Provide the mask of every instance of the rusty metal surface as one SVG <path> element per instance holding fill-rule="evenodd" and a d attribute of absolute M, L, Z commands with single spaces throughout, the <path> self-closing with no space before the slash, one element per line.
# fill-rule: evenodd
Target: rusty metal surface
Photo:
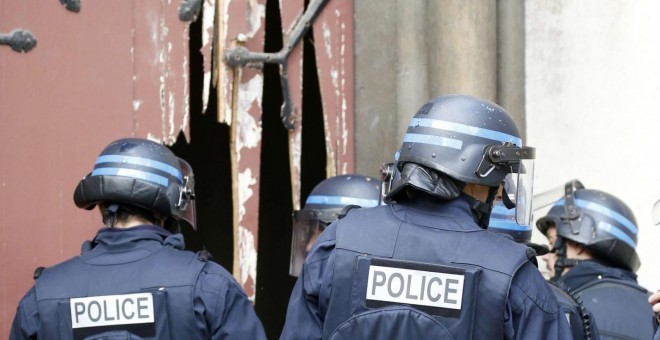
<path fill-rule="evenodd" d="M 232 68 L 223 63 L 218 63 L 218 109 L 220 121 L 230 125 L 230 152 L 232 163 L 232 169 L 234 228 L 234 257 L 233 274 L 252 301 L 255 297 L 258 239 L 258 228 L 261 134 L 262 129 L 261 118 L 262 111 L 261 104 L 263 88 L 263 74 L 259 65 Z M 222 0 L 217 3 L 219 20 L 219 47 L 216 53 L 222 53 L 224 49 L 241 46 L 253 51 L 262 52 L 265 27 L 265 0 L 255 0 L 241 1 Z M 221 60 L 221 56 L 216 57 Z"/>
<path fill-rule="evenodd" d="M 353 45 L 353 0 L 330 0 L 314 23 L 313 27 L 316 57 L 325 123 L 327 159 L 327 177 L 354 172 L 354 142 L 353 129 L 354 124 Z"/>
<path fill-rule="evenodd" d="M 137 136 L 172 142 L 182 128 L 187 131 L 188 46 L 187 25 L 177 19 L 177 3 L 163 0 L 123 0 L 84 2 L 79 14 L 68 11 L 57 1 L 17 0 L 0 0 L 0 32 L 8 32 L 18 27 L 29 29 L 38 39 L 38 45 L 28 53 L 20 54 L 5 46 L 0 46 L 0 235 L 2 245 L 0 249 L 0 335 L 7 335 L 19 299 L 33 283 L 32 275 L 36 266 L 49 266 L 79 253 L 81 242 L 92 237 L 101 224 L 98 213 L 76 209 L 71 198 L 75 185 L 91 168 L 95 158 L 108 141 L 127 136 Z"/>

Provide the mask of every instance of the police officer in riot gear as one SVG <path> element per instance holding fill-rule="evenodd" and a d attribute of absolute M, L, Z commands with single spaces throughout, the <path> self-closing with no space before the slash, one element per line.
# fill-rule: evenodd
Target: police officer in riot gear
<path fill-rule="evenodd" d="M 290 275 L 297 277 L 307 254 L 318 237 L 324 229 L 341 215 L 346 213 L 348 209 L 360 207 L 364 208 L 373 207 L 379 205 L 380 181 L 374 178 L 355 174 L 332 176 L 324 180 L 315 186 L 308 197 L 302 210 L 294 211 L 293 216 L 293 226 L 290 271 Z"/>
<path fill-rule="evenodd" d="M 507 176 L 516 178 L 506 192 L 514 197 L 506 203 L 517 208 L 517 219 L 524 223 L 529 211 L 531 180 L 523 177 L 533 175 L 534 149 L 522 146 L 519 132 L 508 113 L 492 102 L 465 95 L 448 95 L 434 98 L 422 107 L 411 120 L 402 144 L 397 165 L 400 176 L 386 197 L 390 204 L 367 209 L 355 209 L 329 226 L 318 239 L 306 259 L 290 299 L 282 338 L 356 338 L 420 339 L 427 338 L 486 339 L 566 339 L 571 337 L 566 319 L 558 312 L 557 301 L 526 252 L 527 247 L 485 230 L 488 225 L 491 206 L 501 184 Z"/>
<path fill-rule="evenodd" d="M 183 236 L 177 232 L 179 223 L 189 223 L 194 229 L 194 178 L 190 166 L 163 145 L 144 139 L 130 138 L 113 141 L 99 155 L 92 171 L 80 181 L 74 193 L 74 203 L 84 209 L 99 208 L 105 227 L 99 230 L 94 239 L 83 244 L 81 255 L 49 268 L 37 270 L 35 284 L 20 301 L 9 339 L 57 338 L 62 339 L 102 338 L 149 339 L 219 339 L 228 337 L 258 339 L 265 338 L 263 328 L 244 292 L 227 271 L 208 259 L 208 253 L 195 253 L 184 251 Z"/>
<path fill-rule="evenodd" d="M 564 197 L 555 203 L 546 216 L 537 220 L 537 228 L 547 236 L 552 243 L 556 258 L 554 262 L 554 276 L 551 280 L 566 287 L 580 296 L 597 321 L 601 337 L 605 339 L 619 339 L 624 338 L 651 339 L 655 330 L 655 323 L 651 307 L 647 301 L 649 292 L 637 284 L 635 272 L 640 265 L 636 249 L 638 229 L 635 218 L 630 208 L 618 198 L 603 191 L 587 189 L 578 181 L 574 180 L 565 184 Z M 556 235 L 556 240 L 551 239 Z"/>
<path fill-rule="evenodd" d="M 569 322 L 574 340 L 583 339 L 600 339 L 600 337 L 596 323 L 591 313 L 584 305 L 582 298 L 568 288 L 561 285 L 550 282 L 550 287 L 558 301 L 560 307 Z M 490 223 L 488 230 L 511 238 L 518 243 L 524 244 L 533 250 L 538 257 L 547 254 L 549 250 L 546 246 L 531 242 L 532 233 L 532 229 L 531 225 L 521 225 L 517 224 L 514 210 L 509 209 L 500 201 L 496 201 L 491 214 Z"/>

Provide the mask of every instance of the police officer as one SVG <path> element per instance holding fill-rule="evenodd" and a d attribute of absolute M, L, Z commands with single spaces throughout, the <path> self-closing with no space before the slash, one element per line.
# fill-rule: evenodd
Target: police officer
<path fill-rule="evenodd" d="M 599 339 L 600 337 L 596 323 L 591 313 L 585 306 L 581 297 L 564 286 L 550 282 L 550 286 L 560 306 L 570 325 L 573 339 Z M 547 254 L 549 250 L 546 246 L 531 242 L 532 232 L 532 227 L 529 225 L 520 225 L 516 222 L 515 211 L 507 208 L 501 201 L 496 201 L 492 211 L 488 230 L 495 233 L 509 237 L 518 243 L 524 244 L 533 250 L 538 257 Z"/>
<path fill-rule="evenodd" d="M 354 174 L 348 174 L 327 178 L 315 186 L 308 197 L 302 210 L 294 211 L 290 270 L 290 275 L 297 277 L 307 254 L 318 237 L 325 228 L 342 214 L 346 213 L 348 209 L 362 207 L 362 208 L 373 207 L 379 204 L 380 188 L 380 181 L 371 177 Z"/>
<path fill-rule="evenodd" d="M 487 231 L 491 205 L 501 183 L 506 176 L 520 176 L 517 187 L 508 189 L 519 194 L 510 203 L 521 209 L 518 215 L 524 221 L 530 201 L 523 194 L 531 182 L 522 177 L 533 174 L 533 149 L 522 146 L 518 129 L 506 111 L 492 102 L 465 95 L 450 95 L 434 98 L 422 107 L 412 118 L 402 144 L 397 165 L 400 176 L 386 197 L 390 204 L 367 209 L 353 209 L 329 226 L 319 238 L 308 255 L 291 296 L 282 339 L 341 338 L 361 339 L 372 338 L 404 339 L 441 338 L 472 339 L 568 339 L 571 335 L 566 320 L 558 312 L 557 301 L 537 269 L 527 256 L 526 247 Z"/>
<path fill-rule="evenodd" d="M 49 268 L 36 270 L 35 284 L 20 301 L 9 339 L 55 338 L 59 339 L 106 338 L 190 339 L 265 338 L 265 333 L 246 295 L 228 272 L 219 265 L 208 260 L 208 253 L 183 251 L 184 241 L 177 223 L 188 223 L 194 227 L 194 178 L 190 166 L 163 145 L 145 139 L 127 138 L 110 143 L 96 160 L 93 170 L 80 181 L 74 193 L 74 202 L 79 208 L 100 210 L 105 228 L 100 229 L 92 241 L 84 242 L 81 255 Z"/>
<path fill-rule="evenodd" d="M 635 272 L 640 264 L 636 249 L 638 229 L 634 215 L 628 206 L 618 198 L 603 191 L 587 189 L 576 179 L 565 184 L 564 198 L 555 203 L 546 216 L 537 221 L 537 228 L 547 236 L 557 256 L 554 262 L 554 276 L 551 280 L 568 288 L 580 296 L 597 321 L 601 337 L 605 339 L 633 338 L 638 339 L 651 339 L 655 330 L 655 323 L 651 307 L 648 303 L 648 291 L 637 284 Z"/>

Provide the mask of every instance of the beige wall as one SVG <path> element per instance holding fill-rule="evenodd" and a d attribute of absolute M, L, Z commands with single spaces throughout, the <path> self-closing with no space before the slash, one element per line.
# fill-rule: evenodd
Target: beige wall
<path fill-rule="evenodd" d="M 527 135 L 529 144 L 537 147 L 536 192 L 542 192 L 573 178 L 579 178 L 586 187 L 606 191 L 622 199 L 634 210 L 640 230 L 637 248 L 643 265 L 638 272 L 640 283 L 650 290 L 660 289 L 660 255 L 657 244 L 660 240 L 660 227 L 651 226 L 651 209 L 654 202 L 660 198 L 660 113 L 660 24 L 656 14 L 660 12 L 660 1 L 634 1 L 570 0 L 560 1 L 536 0 L 526 2 L 526 105 Z M 534 239 L 541 240 L 538 234 Z"/>
<path fill-rule="evenodd" d="M 392 159 L 406 130 L 408 122 L 418 108 L 433 97 L 451 93 L 471 94 L 501 103 L 509 110 L 524 132 L 524 10 L 523 1 L 496 1 L 486 0 L 474 1 L 382 0 L 376 5 L 370 1 L 355 1 L 355 48 L 356 172 L 377 177 L 380 164 Z"/>

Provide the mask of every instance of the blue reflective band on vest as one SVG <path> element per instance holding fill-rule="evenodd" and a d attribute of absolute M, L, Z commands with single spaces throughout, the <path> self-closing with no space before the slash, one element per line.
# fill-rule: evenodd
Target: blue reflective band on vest
<path fill-rule="evenodd" d="M 636 242 L 632 239 L 625 233 L 615 226 L 611 224 L 604 222 L 600 221 L 602 222 L 599 222 L 597 228 L 602 230 L 608 233 L 625 242 L 633 248 L 636 248 Z"/>
<path fill-rule="evenodd" d="M 586 200 L 576 199 L 575 202 L 578 207 L 591 210 L 604 215 L 618 222 L 629 230 L 633 235 L 637 235 L 638 230 L 634 223 L 622 215 L 606 207 Z M 564 199 L 562 199 L 555 204 L 557 206 L 564 206 Z"/>
<path fill-rule="evenodd" d="M 462 124 L 427 118 L 412 118 L 409 127 L 426 127 L 469 135 L 475 136 L 501 142 L 509 142 L 522 147 L 522 142 L 521 138 L 501 132 Z"/>
<path fill-rule="evenodd" d="M 168 180 L 166 177 L 158 175 L 144 171 L 134 169 L 118 168 L 99 168 L 94 170 L 93 169 L 91 176 L 109 175 L 114 176 L 120 176 L 137 178 L 151 182 L 160 185 L 164 187 L 168 187 Z"/>
<path fill-rule="evenodd" d="M 350 197 L 338 196 L 314 195 L 309 195 L 306 201 L 306 204 L 312 204 L 333 205 L 338 206 L 357 205 L 363 207 L 373 207 L 378 205 L 378 200 L 368 199 L 363 199 Z"/>
<path fill-rule="evenodd" d="M 156 169 L 169 174 L 181 181 L 183 180 L 182 173 L 177 169 L 165 163 L 146 158 L 136 157 L 131 156 L 113 155 L 103 155 L 98 157 L 95 164 L 110 163 L 122 163 L 143 166 Z"/>
<path fill-rule="evenodd" d="M 417 143 L 435 145 L 440 146 L 447 147 L 460 150 L 462 147 L 462 141 L 455 139 L 438 136 L 432 135 L 418 134 L 414 134 L 408 133 L 404 136 L 403 143 Z"/>

